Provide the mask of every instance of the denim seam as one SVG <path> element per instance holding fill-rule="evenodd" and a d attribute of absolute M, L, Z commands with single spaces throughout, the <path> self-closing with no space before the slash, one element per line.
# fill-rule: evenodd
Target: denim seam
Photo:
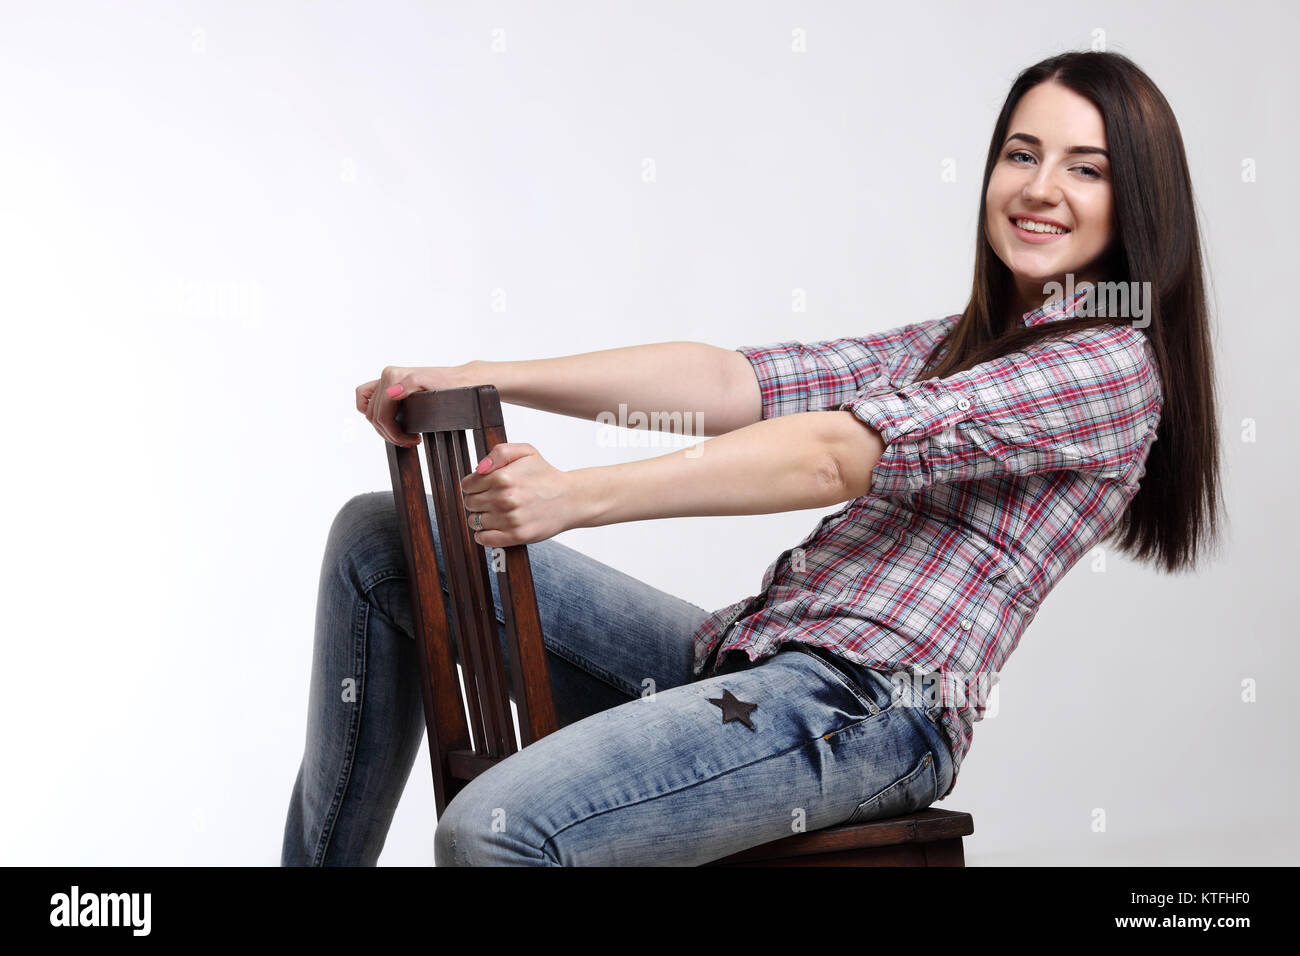
<path fill-rule="evenodd" d="M 913 693 L 911 702 L 905 701 L 895 694 L 895 685 L 893 680 L 875 669 L 860 665 L 865 669 L 880 675 L 881 679 L 889 683 L 890 702 L 886 709 L 892 709 L 900 704 L 911 707 L 918 711 L 929 720 L 931 724 L 940 729 L 940 723 L 943 713 L 941 708 L 938 715 L 931 715 L 929 707 L 923 701 L 918 703 Z M 833 664 L 815 653 L 805 652 L 839 677 L 861 693 L 866 693 L 849 676 L 840 670 Z"/>
<path fill-rule="evenodd" d="M 371 591 L 379 584 L 389 579 L 396 577 L 405 577 L 405 572 L 398 568 L 390 568 L 373 573 L 362 581 L 360 589 L 363 594 L 368 598 Z"/>
<path fill-rule="evenodd" d="M 824 742 L 827 735 L 820 735 L 795 744 L 784 750 L 764 755 L 752 761 L 732 767 L 697 781 L 637 800 L 600 810 L 568 824 L 547 838 L 541 846 L 534 848 L 545 858 L 556 860 L 556 865 L 562 865 L 547 847 L 559 836 L 572 827 L 610 812 L 635 806 L 692 789 L 703 784 L 710 783 L 736 772 L 759 764 L 765 761 L 784 756 L 811 746 L 817 746 Z M 854 721 L 828 733 L 835 736 L 875 719 L 886 711 L 882 711 Z"/>
<path fill-rule="evenodd" d="M 340 809 L 350 784 L 365 697 L 365 672 L 366 648 L 371 606 L 367 598 L 380 575 L 372 575 L 368 586 L 364 587 L 365 597 L 358 601 L 353 636 L 354 664 L 359 685 L 349 719 L 339 780 L 330 807 L 326 813 L 318 841 L 315 865 L 319 867 L 326 856 Z"/>
<path fill-rule="evenodd" d="M 581 655 L 572 652 L 560 645 L 548 641 L 543 633 L 543 643 L 544 649 L 549 650 L 567 661 L 584 670 L 618 690 L 628 694 L 634 699 L 640 697 L 640 689 L 623 680 L 616 675 L 595 666 L 587 659 Z"/>
<path fill-rule="evenodd" d="M 925 806 L 931 805 L 939 800 L 938 790 L 942 784 L 938 771 L 938 759 L 932 751 L 932 747 L 926 750 L 931 760 L 926 765 L 923 756 L 916 766 L 906 772 L 897 780 L 877 793 L 860 802 L 845 823 L 850 825 L 866 805 L 879 800 L 892 791 L 898 790 L 918 776 L 923 775 L 928 771 L 930 778 L 933 782 L 933 797 Z"/>
<path fill-rule="evenodd" d="M 893 709 L 894 701 L 892 697 L 889 704 L 882 708 L 879 704 L 869 698 L 864 689 L 860 688 L 841 671 L 829 662 L 814 653 L 800 649 L 799 651 L 822 666 L 830 675 L 834 677 L 861 702 L 869 708 L 882 712 Z M 799 648 L 798 642 L 789 642 Z"/>

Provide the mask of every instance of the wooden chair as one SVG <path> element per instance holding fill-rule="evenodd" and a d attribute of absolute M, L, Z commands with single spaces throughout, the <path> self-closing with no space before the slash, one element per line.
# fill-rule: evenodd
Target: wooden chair
<path fill-rule="evenodd" d="M 465 696 L 463 700 L 438 570 L 418 450 L 386 444 L 420 649 L 419 664 L 437 813 L 440 818 L 448 803 L 471 779 L 523 747 L 558 729 L 527 549 L 523 544 L 494 550 L 521 741 L 516 744 L 484 548 L 473 541 L 460 492 L 460 481 L 496 444 L 507 441 L 498 392 L 493 385 L 483 385 L 417 393 L 401 401 L 397 419 L 404 430 L 423 437 L 456 631 L 460 641 Z M 935 808 L 905 816 L 796 834 L 710 862 L 708 866 L 833 866 L 964 865 L 962 837 L 974 832 L 970 814 Z M 469 459 L 464 431 L 473 430 L 477 455 Z"/>

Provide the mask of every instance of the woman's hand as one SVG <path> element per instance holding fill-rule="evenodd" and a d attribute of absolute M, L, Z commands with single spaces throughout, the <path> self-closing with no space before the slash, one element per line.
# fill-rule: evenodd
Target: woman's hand
<path fill-rule="evenodd" d="M 461 486 L 467 513 L 479 513 L 483 531 L 472 531 L 478 522 L 470 517 L 470 526 L 475 542 L 486 547 L 505 547 L 542 541 L 578 525 L 576 486 L 571 474 L 552 467 L 530 444 L 504 442 L 495 446 L 472 473 L 462 479 Z"/>
<path fill-rule="evenodd" d="M 395 418 L 399 402 L 411 394 L 425 390 L 437 390 L 468 386 L 474 384 L 465 366 L 408 368 L 391 366 L 384 369 L 380 378 L 363 384 L 356 389 L 356 406 L 384 439 L 392 444 L 408 447 L 418 446 L 420 439 L 418 435 L 405 433 L 397 424 Z"/>

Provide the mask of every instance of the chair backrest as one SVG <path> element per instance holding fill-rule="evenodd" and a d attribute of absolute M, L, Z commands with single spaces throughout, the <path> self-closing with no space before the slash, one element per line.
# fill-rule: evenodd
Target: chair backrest
<path fill-rule="evenodd" d="M 489 549 L 473 541 L 459 483 L 494 446 L 507 440 L 498 392 L 492 384 L 415 393 L 399 403 L 398 422 L 406 432 L 423 436 L 451 607 L 444 604 L 418 450 L 386 444 L 416 628 L 422 693 L 438 816 L 468 781 L 517 750 L 558 729 L 530 565 L 525 545 Z M 516 745 L 486 558 L 490 551 L 502 605 L 521 740 Z M 464 678 L 464 700 L 456 672 L 448 614 L 453 614 Z M 478 457 L 469 460 L 464 432 L 472 428 Z"/>

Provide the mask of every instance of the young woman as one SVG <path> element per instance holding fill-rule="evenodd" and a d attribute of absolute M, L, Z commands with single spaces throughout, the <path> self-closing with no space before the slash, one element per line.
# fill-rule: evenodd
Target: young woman
<path fill-rule="evenodd" d="M 415 391 L 493 382 L 506 402 L 592 419 L 624 402 L 635 411 L 700 411 L 710 441 L 649 460 L 561 473 L 525 443 L 501 444 L 462 482 L 477 542 L 486 547 L 528 544 L 561 728 L 477 777 L 451 801 L 436 828 L 436 865 L 700 864 L 799 831 L 917 811 L 950 794 L 992 683 L 1050 590 L 1081 557 L 1104 540 L 1169 572 L 1191 566 L 1216 525 L 1219 499 L 1216 397 L 1192 192 L 1178 127 L 1164 96 L 1130 60 L 1114 53 L 1069 53 L 1035 64 L 1016 79 L 997 121 L 985 166 L 972 296 L 963 313 L 856 338 L 728 349 L 681 341 L 542 360 L 391 369 L 357 389 L 357 407 L 391 443 L 415 444 L 394 422 L 398 402 Z M 353 498 L 332 525 L 321 575 L 305 754 L 291 799 L 282 852 L 283 865 L 374 864 L 425 732 L 411 617 L 391 493 Z M 847 502 L 768 568 L 759 594 L 710 613 L 551 540 L 565 529 L 669 516 L 754 514 L 828 506 Z M 339 692 L 346 678 L 356 679 L 355 700 Z"/>

